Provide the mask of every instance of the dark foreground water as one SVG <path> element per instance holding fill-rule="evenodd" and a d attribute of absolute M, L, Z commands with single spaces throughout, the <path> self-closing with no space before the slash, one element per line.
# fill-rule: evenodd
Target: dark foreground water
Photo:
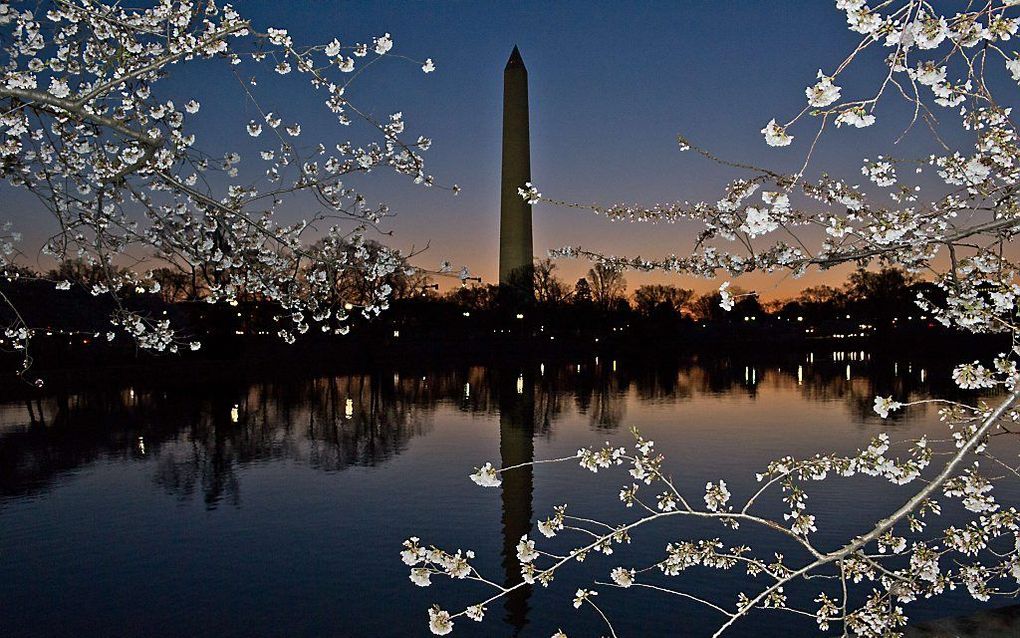
<path fill-rule="evenodd" d="M 435 578 L 431 589 L 415 588 L 398 556 L 402 540 L 414 534 L 448 549 L 474 549 L 479 567 L 493 580 L 514 579 L 516 559 L 503 563 L 504 551 L 557 503 L 617 521 L 636 514 L 621 507 L 616 494 L 627 479 L 621 472 L 592 475 L 573 465 L 542 466 L 508 478 L 501 489 L 480 489 L 466 478 L 475 465 L 562 456 L 603 441 L 628 442 L 632 424 L 657 443 L 677 481 L 699 502 L 705 482 L 725 477 L 737 501 L 753 489 L 753 474 L 774 457 L 853 450 L 884 430 L 895 439 L 945 433 L 934 408 L 921 407 L 884 422 L 870 411 L 876 392 L 910 400 L 948 389 L 950 364 L 881 357 L 876 352 L 818 350 L 772 360 L 728 356 L 652 365 L 603 358 L 505 368 L 466 367 L 431 370 L 398 370 L 267 383 L 139 384 L 55 394 L 38 400 L 8 399 L 0 405 L 0 636 L 427 636 L 426 610 L 434 601 L 456 611 L 487 593 L 464 582 Z M 605 578 L 612 566 L 654 563 L 667 541 L 725 534 L 716 525 L 678 526 L 671 524 L 637 535 L 634 544 L 609 557 L 593 557 L 552 584 L 491 606 L 484 624 L 459 619 L 453 636 L 549 636 L 560 626 L 572 637 L 599 635 L 603 631 L 590 609 L 574 610 L 569 602 L 583 575 Z M 707 636 L 719 617 L 711 611 L 655 591 L 601 589 L 600 600 L 622 636 Z M 906 492 L 846 482 L 817 487 L 808 503 L 820 520 L 815 542 L 825 548 L 865 530 L 871 521 L 901 504 Z M 732 606 L 737 591 L 760 587 L 742 574 L 694 569 L 670 584 Z M 810 632 L 813 622 L 763 611 L 734 629 L 734 636 L 782 636 Z M 936 603 L 923 601 L 908 608 L 917 620 L 974 610 L 979 605 L 957 594 Z M 767 549 L 771 540 L 756 530 L 743 530 L 746 543 Z M 760 511 L 777 515 L 780 506 L 766 503 Z M 1018 494 L 1005 491 L 999 498 L 1015 504 Z"/>

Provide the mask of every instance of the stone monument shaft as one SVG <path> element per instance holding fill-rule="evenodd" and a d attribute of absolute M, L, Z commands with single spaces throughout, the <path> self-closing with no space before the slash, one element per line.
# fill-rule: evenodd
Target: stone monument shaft
<path fill-rule="evenodd" d="M 530 276 L 533 257 L 532 208 L 517 192 L 530 178 L 530 146 L 527 72 L 519 51 L 515 45 L 504 70 L 501 189 L 499 279 L 501 284 L 525 285 L 530 289 Z"/>

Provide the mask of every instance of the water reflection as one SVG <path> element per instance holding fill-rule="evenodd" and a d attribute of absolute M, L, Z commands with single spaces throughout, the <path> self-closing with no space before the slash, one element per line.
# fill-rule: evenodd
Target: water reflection
<path fill-rule="evenodd" d="M 748 450 L 732 450 L 713 440 L 717 411 L 749 409 L 747 421 L 773 424 L 769 431 L 740 430 L 787 445 L 782 423 L 804 413 L 806 405 L 824 403 L 850 411 L 818 422 L 858 429 L 880 424 L 871 407 L 875 394 L 892 395 L 903 402 L 932 394 L 954 397 L 949 363 L 887 358 L 873 353 L 815 351 L 770 360 L 729 353 L 677 361 L 639 362 L 605 356 L 569 361 L 537 360 L 514 367 L 463 366 L 424 371 L 406 368 L 303 379 L 111 386 L 33 394 L 23 387 L 0 392 L 0 520 L 10 504 L 45 499 L 50 491 L 76 482 L 87 469 L 104 465 L 130 468 L 145 487 L 156 486 L 156 502 L 191 502 L 217 512 L 193 524 L 204 533 L 189 537 L 188 544 L 158 547 L 183 565 L 182 581 L 206 567 L 181 556 L 202 543 L 240 536 L 235 550 L 246 552 L 263 537 L 277 549 L 293 547 L 294 531 L 335 515 L 353 544 L 331 564 L 353 573 L 377 567 L 359 563 L 349 552 L 362 552 L 383 525 L 395 533 L 417 533 L 423 521 L 439 527 L 440 541 L 453 529 L 491 524 L 489 557 L 501 551 L 502 578 L 507 587 L 521 582 L 516 542 L 530 532 L 535 514 L 535 476 L 530 469 L 505 474 L 498 513 L 494 509 L 480 522 L 466 515 L 437 521 L 430 492 L 416 517 L 404 477 L 388 479 L 400 487 L 387 493 L 387 483 L 368 480 L 385 472 L 363 473 L 287 512 L 302 518 L 296 528 L 264 514 L 290 505 L 300 489 L 320 490 L 283 470 L 272 474 L 282 493 L 259 513 L 259 484 L 248 469 L 260 464 L 280 469 L 294 463 L 321 473 L 344 472 L 351 468 L 418 463 L 399 468 L 420 483 L 434 477 L 427 468 L 456 464 L 458 482 L 441 495 L 444 502 L 495 496 L 472 488 L 464 478 L 471 465 L 494 457 L 462 455 L 454 437 L 478 437 L 494 444 L 497 423 L 499 463 L 513 466 L 548 454 L 548 444 L 585 445 L 611 439 L 615 430 L 663 418 L 681 425 L 660 433 L 691 444 L 695 454 L 746 467 Z M 268 591 L 301 570 L 317 587 L 342 577 L 313 572 L 336 540 L 327 534 L 316 556 L 310 551 L 248 576 Z M 541 630 L 543 602 L 523 586 L 501 603 L 506 626 L 514 636 Z M 406 595 L 406 572 L 390 580 L 357 584 L 380 596 Z M 386 609 L 352 607 L 360 622 L 379 621 L 386 631 L 396 632 Z M 22 507 L 22 538 L 34 549 L 37 519 Z M 215 527 L 233 514 L 240 520 L 231 537 Z M 133 531 L 139 540 L 156 533 L 115 519 L 112 524 Z M 482 417 L 461 431 L 450 414 Z M 108 579 L 145 584 L 145 571 L 133 582 L 129 569 Z M 232 548 L 222 544 L 203 556 L 209 562 Z M 41 574 L 26 563 L 24 568 L 8 567 L 14 575 Z M 815 452 L 821 443 L 801 438 L 800 443 Z M 702 399 L 693 418 L 684 407 Z M 117 491 L 121 474 L 103 485 Z M 343 481 L 337 477 L 321 482 L 334 487 Z M 189 508 L 173 508 L 170 518 Z M 904 417 L 898 412 L 884 426 Z"/>
<path fill-rule="evenodd" d="M 237 469 L 252 463 L 283 458 L 326 471 L 340 471 L 350 466 L 373 466 L 401 452 L 412 438 L 428 431 L 430 413 L 441 395 L 417 378 L 387 384 L 380 375 L 359 375 L 308 380 L 296 383 L 253 384 L 245 388 L 217 385 L 161 391 L 132 388 L 60 394 L 25 401 L 23 411 L 5 403 L 0 414 L 0 495 L 24 495 L 47 489 L 52 481 L 83 466 L 103 460 L 156 458 L 154 482 L 168 493 L 186 501 L 200 494 L 210 509 L 222 502 L 237 504 L 241 501 Z"/>
<path fill-rule="evenodd" d="M 548 431 L 570 403 L 596 430 L 615 430 L 625 422 L 628 393 L 645 402 L 681 402 L 703 393 L 755 396 L 762 387 L 794 389 L 810 402 L 845 402 L 861 420 L 871 418 L 873 398 L 877 393 L 907 400 L 932 392 L 953 395 L 948 364 L 926 363 L 872 357 L 870 353 L 811 352 L 772 362 L 719 356 L 638 366 L 619 361 L 540 363 L 513 369 L 470 367 L 423 374 L 390 371 L 274 383 L 210 384 L 163 389 L 135 386 L 0 399 L 0 496 L 25 495 L 48 489 L 53 480 L 103 459 L 157 458 L 154 482 L 174 497 L 187 500 L 199 495 L 211 509 L 221 503 L 240 504 L 238 468 L 260 461 L 286 458 L 330 473 L 352 466 L 374 466 L 402 452 L 413 438 L 428 433 L 436 406 L 452 404 L 464 412 L 500 415 L 503 464 L 531 458 L 531 435 Z M 522 484 L 506 488 L 509 492 L 530 492 L 531 478 L 520 473 Z M 530 520 L 530 507 L 519 507 L 510 518 Z"/>
<path fill-rule="evenodd" d="M 521 373 L 516 378 L 512 393 L 505 374 L 496 387 L 499 391 L 500 428 L 499 445 L 502 466 L 507 467 L 534 461 L 534 443 L 536 408 L 536 389 L 534 379 Z M 532 516 L 533 471 L 530 466 L 519 471 L 509 472 L 503 475 L 502 490 L 502 526 L 503 538 L 502 561 L 505 577 L 504 586 L 508 587 L 522 583 L 520 564 L 515 547 L 522 537 L 530 532 Z M 506 597 L 504 605 L 506 614 L 505 621 L 515 629 L 514 635 L 518 635 L 527 624 L 528 600 L 531 595 L 531 586 L 524 586 Z"/>

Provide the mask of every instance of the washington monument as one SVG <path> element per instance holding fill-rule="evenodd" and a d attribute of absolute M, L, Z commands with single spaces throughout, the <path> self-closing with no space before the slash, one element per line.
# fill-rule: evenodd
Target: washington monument
<path fill-rule="evenodd" d="M 528 83 L 527 72 L 519 51 L 515 45 L 504 70 L 502 150 L 500 229 L 499 284 L 513 284 L 530 291 L 532 287 L 531 272 L 533 259 L 532 208 L 518 193 L 518 189 L 531 180 L 530 169 L 529 118 L 528 101 Z"/>

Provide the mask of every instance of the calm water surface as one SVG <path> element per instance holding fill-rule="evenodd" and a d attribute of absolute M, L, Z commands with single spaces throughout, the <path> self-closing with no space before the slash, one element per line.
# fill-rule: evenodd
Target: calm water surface
<path fill-rule="evenodd" d="M 449 549 L 474 549 L 479 567 L 493 579 L 512 583 L 518 564 L 506 551 L 557 503 L 619 522 L 635 516 L 616 500 L 624 473 L 590 475 L 573 465 L 544 466 L 507 476 L 501 489 L 478 489 L 466 476 L 485 460 L 507 464 L 571 454 L 584 445 L 628 442 L 630 425 L 656 441 L 678 483 L 699 501 L 705 482 L 725 477 L 736 500 L 751 493 L 755 474 L 773 457 L 854 450 L 883 430 L 895 439 L 945 433 L 934 409 L 921 407 L 884 422 L 870 412 L 875 393 L 911 399 L 948 391 L 949 364 L 882 357 L 878 353 L 819 350 L 775 360 L 717 357 L 652 365 L 605 359 L 504 368 L 401 369 L 285 382 L 118 387 L 0 403 L 0 636 L 427 636 L 426 609 L 434 602 L 455 610 L 481 599 L 486 590 L 437 578 L 428 590 L 411 585 L 397 552 L 411 534 Z M 484 624 L 459 619 L 453 636 L 549 636 L 560 626 L 572 637 L 599 635 L 602 628 L 589 610 L 574 611 L 569 601 L 584 575 L 605 577 L 614 566 L 652 564 L 670 540 L 728 535 L 717 526 L 670 523 L 639 534 L 634 544 L 609 557 L 595 557 L 562 576 L 547 590 L 524 592 L 492 607 Z M 599 599 L 623 636 L 706 635 L 719 619 L 712 611 L 654 592 L 603 589 Z M 825 483 L 812 491 L 808 509 L 819 517 L 818 545 L 830 548 L 902 502 L 905 491 L 871 489 L 876 483 Z M 694 569 L 669 584 L 731 605 L 747 576 Z M 783 636 L 808 631 L 812 625 L 788 614 L 760 613 L 734 630 L 740 636 Z M 977 605 L 962 595 L 910 607 L 917 619 L 973 610 Z M 767 546 L 773 541 L 756 530 L 743 530 L 742 543 Z M 762 514 L 781 513 L 778 503 L 764 503 Z M 1020 497 L 1000 491 L 1000 501 Z"/>

